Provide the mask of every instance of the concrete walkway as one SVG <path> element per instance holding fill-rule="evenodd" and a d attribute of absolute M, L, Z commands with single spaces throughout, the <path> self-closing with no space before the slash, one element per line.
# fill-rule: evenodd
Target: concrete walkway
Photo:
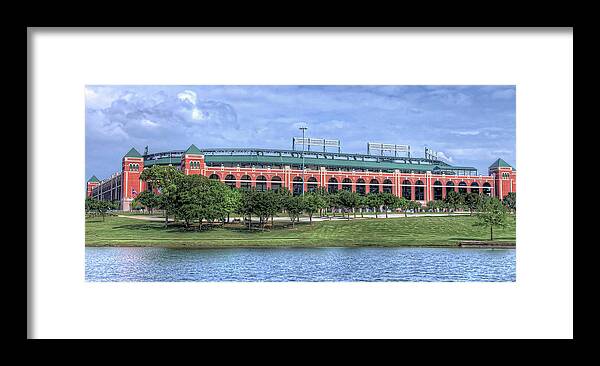
<path fill-rule="evenodd" d="M 165 221 L 164 217 L 141 215 L 116 215 L 119 217 L 130 218 L 134 219 L 159 222 L 163 222 Z M 442 213 L 430 214 L 426 213 L 422 214 L 416 214 L 408 213 L 406 217 L 429 217 L 433 216 L 437 217 L 442 216 L 460 216 L 469 215 L 469 213 L 464 213 Z M 347 218 L 339 216 L 321 217 L 313 216 L 312 220 L 313 222 L 326 221 L 341 221 L 339 220 L 347 221 Z M 350 220 L 359 219 L 366 219 L 370 218 L 375 219 L 375 215 L 365 215 L 362 218 L 358 212 L 355 219 L 351 213 Z M 388 218 L 404 218 L 406 214 L 402 213 L 388 213 Z M 289 217 L 274 217 L 274 221 L 290 221 Z M 310 221 L 308 217 L 300 217 L 300 222 L 308 222 Z M 377 219 L 386 219 L 385 214 L 379 214 Z M 230 217 L 231 222 L 235 219 L 242 219 L 239 217 Z M 173 222 L 173 218 L 169 218 L 169 222 Z M 254 219 L 252 221 L 257 223 L 260 221 Z"/>

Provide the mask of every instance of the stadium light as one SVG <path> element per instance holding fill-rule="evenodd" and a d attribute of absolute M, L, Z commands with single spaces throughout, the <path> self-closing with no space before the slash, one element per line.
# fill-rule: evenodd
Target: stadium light
<path fill-rule="evenodd" d="M 302 142 L 303 140 L 302 147 L 302 191 L 301 195 L 303 196 L 304 195 L 305 187 L 304 188 L 305 182 L 305 173 L 304 175 L 305 167 L 304 155 L 305 137 L 305 130 L 307 130 L 307 127 L 303 126 L 298 128 L 301 130 L 302 130 Z"/>

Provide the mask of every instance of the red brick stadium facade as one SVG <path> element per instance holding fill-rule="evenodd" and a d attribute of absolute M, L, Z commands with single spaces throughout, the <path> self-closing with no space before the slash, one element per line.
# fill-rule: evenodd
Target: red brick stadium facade
<path fill-rule="evenodd" d="M 314 190 L 322 186 L 331 192 L 344 189 L 363 194 L 374 192 L 389 192 L 408 199 L 423 202 L 444 199 L 450 190 L 461 192 L 474 192 L 502 198 L 511 192 L 516 192 L 516 171 L 502 159 L 497 159 L 489 168 L 488 175 L 478 175 L 475 168 L 450 165 L 437 159 L 406 157 L 334 153 L 328 152 L 264 149 L 209 149 L 201 150 L 192 145 L 186 150 L 141 155 L 134 147 L 122 159 L 121 171 L 100 182 L 94 175 L 87 183 L 87 196 L 105 200 L 117 200 L 121 202 L 121 209 L 129 210 L 133 200 L 138 193 L 148 189 L 146 183 L 139 178 L 143 169 L 155 165 L 170 165 L 178 167 L 185 175 L 199 174 L 213 179 L 217 179 L 232 187 L 265 190 L 284 187 L 297 194 Z"/>

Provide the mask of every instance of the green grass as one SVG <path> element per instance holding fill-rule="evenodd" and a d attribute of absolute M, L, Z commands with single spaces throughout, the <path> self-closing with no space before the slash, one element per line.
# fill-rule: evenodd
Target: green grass
<path fill-rule="evenodd" d="M 489 240 L 489 228 L 472 226 L 476 218 L 467 216 L 455 216 L 453 217 L 415 217 L 387 219 L 368 219 L 344 221 L 328 221 L 309 223 L 297 223 L 293 230 L 290 222 L 275 222 L 275 229 L 268 231 L 248 230 L 239 225 L 229 225 L 228 227 L 202 231 L 188 230 L 175 225 L 165 230 L 162 222 L 153 222 L 121 217 L 106 217 L 105 222 L 100 218 L 86 219 L 86 246 L 156 246 L 179 247 L 215 247 L 298 246 L 308 247 L 327 246 L 454 246 L 464 240 Z M 512 242 L 516 240 L 515 220 L 509 217 L 509 226 L 503 229 L 494 228 L 494 241 Z"/>

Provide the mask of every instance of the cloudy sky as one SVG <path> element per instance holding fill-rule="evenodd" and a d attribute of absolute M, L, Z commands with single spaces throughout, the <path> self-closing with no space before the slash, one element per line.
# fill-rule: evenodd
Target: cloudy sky
<path fill-rule="evenodd" d="M 425 145 L 439 153 L 449 164 L 474 166 L 480 174 L 487 174 L 487 167 L 499 156 L 515 167 L 515 86 L 509 86 L 121 86 L 100 86 L 90 85 L 85 87 L 86 103 L 86 179 L 94 175 L 102 179 L 119 170 L 122 156 L 133 146 L 141 153 L 147 145 L 150 152 L 185 149 L 192 143 L 199 147 L 253 147 L 291 149 L 291 137 L 300 136 L 299 126 L 307 125 L 307 137 L 341 139 L 342 152 L 366 153 L 366 142 L 379 142 L 411 145 L 412 156 L 423 157 Z"/>

